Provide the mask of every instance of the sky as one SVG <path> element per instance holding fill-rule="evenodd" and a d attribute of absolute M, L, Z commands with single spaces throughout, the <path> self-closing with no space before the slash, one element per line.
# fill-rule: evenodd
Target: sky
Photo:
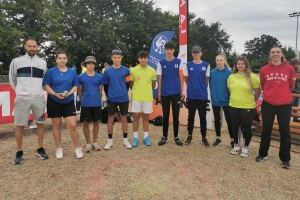
<path fill-rule="evenodd" d="M 235 51 L 239 54 L 244 53 L 244 45 L 247 40 L 251 40 L 262 35 L 262 34 L 269 35 L 276 38 L 281 42 L 283 46 L 291 46 L 294 50 L 296 43 L 297 17 L 289 17 L 289 13 L 300 12 L 300 0 L 238 0 L 189 0 L 189 12 L 196 14 L 196 18 L 204 18 L 207 25 L 218 21 L 222 24 L 221 28 L 225 30 L 230 36 L 230 40 L 233 41 L 233 47 L 232 51 Z M 154 7 L 160 8 L 164 11 L 170 11 L 178 14 L 179 6 L 179 0 L 173 0 L 169 1 L 165 0 L 155 0 L 155 4 Z M 298 49 L 300 49 L 300 18 L 299 16 L 298 35 Z"/>

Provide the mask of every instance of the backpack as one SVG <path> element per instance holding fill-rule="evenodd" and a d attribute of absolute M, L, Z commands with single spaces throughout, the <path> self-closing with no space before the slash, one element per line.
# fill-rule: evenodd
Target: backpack
<path fill-rule="evenodd" d="M 149 123 L 153 124 L 155 126 L 162 126 L 163 124 L 163 117 L 162 116 L 158 116 L 153 119 L 154 120 L 149 120 Z"/>
<path fill-rule="evenodd" d="M 101 119 L 100 119 L 103 124 L 107 124 L 108 120 L 108 116 L 107 107 L 106 107 L 102 109 L 102 114 Z"/>

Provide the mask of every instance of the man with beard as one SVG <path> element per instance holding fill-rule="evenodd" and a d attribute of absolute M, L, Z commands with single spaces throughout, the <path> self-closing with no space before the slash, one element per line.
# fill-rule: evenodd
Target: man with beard
<path fill-rule="evenodd" d="M 37 127 L 38 141 L 38 148 L 35 155 L 39 156 L 42 160 L 49 158 L 45 151 L 43 147 L 44 133 L 44 126 L 45 118 L 44 114 L 45 108 L 45 102 L 44 91 L 42 85 L 44 75 L 46 71 L 47 66 L 46 61 L 40 58 L 36 55 L 38 48 L 37 42 L 34 37 L 29 37 L 25 42 L 24 47 L 26 51 L 26 55 L 13 59 L 10 65 L 9 74 L 9 80 L 11 87 L 15 90 L 16 96 L 14 103 L 14 123 L 16 127 L 15 133 L 17 146 L 16 158 L 14 160 L 14 164 L 22 164 L 23 160 L 23 156 L 22 143 L 24 126 L 28 123 L 28 119 L 30 114 L 31 109 L 35 119 Z"/>

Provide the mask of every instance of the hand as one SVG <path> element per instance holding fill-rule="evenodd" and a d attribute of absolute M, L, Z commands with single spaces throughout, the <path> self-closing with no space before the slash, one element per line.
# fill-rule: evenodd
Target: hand
<path fill-rule="evenodd" d="M 158 101 L 161 101 L 161 95 L 159 93 L 157 96 Z"/>
<path fill-rule="evenodd" d="M 182 102 L 185 98 L 185 95 L 181 95 L 181 100 Z"/>
<path fill-rule="evenodd" d="M 55 97 L 61 100 L 63 100 L 67 97 L 66 96 L 64 97 L 60 95 L 64 93 L 55 93 Z"/>

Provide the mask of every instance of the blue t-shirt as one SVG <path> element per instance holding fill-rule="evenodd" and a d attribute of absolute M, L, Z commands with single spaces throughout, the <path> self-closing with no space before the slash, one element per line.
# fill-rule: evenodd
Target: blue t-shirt
<path fill-rule="evenodd" d="M 208 99 L 208 95 L 206 81 L 206 77 L 210 77 L 210 66 L 208 62 L 203 61 L 199 64 L 196 64 L 192 61 L 189 62 L 188 61 L 184 69 L 184 76 L 188 76 L 187 94 L 187 98 L 192 99 L 202 100 L 206 100 Z"/>
<path fill-rule="evenodd" d="M 230 94 L 227 87 L 227 80 L 229 76 L 230 76 L 232 72 L 229 68 L 224 68 L 223 70 L 219 70 L 216 66 L 210 73 L 210 79 L 209 81 L 212 104 L 214 106 L 228 106 L 229 104 L 229 98 Z"/>
<path fill-rule="evenodd" d="M 130 72 L 128 68 L 123 66 L 117 69 L 111 66 L 106 69 L 104 74 L 103 76 L 104 84 L 108 84 L 108 92 L 107 97 L 111 102 L 118 103 L 122 103 L 127 102 L 129 101 L 127 88 L 126 83 L 126 79 L 130 74 Z"/>
<path fill-rule="evenodd" d="M 181 94 L 180 79 L 180 70 L 183 70 L 183 64 L 180 59 L 179 59 L 175 57 L 173 61 L 168 61 L 164 59 L 160 61 L 159 62 L 157 66 L 157 75 L 162 75 L 161 92 L 161 96 L 169 96 L 177 94 Z"/>
<path fill-rule="evenodd" d="M 79 75 L 78 79 L 79 81 L 79 85 L 82 85 L 82 90 L 81 107 L 96 107 L 101 106 L 100 88 L 100 85 L 103 85 L 103 76 L 97 73 L 94 74 L 96 75 L 90 76 L 85 73 L 84 73 L 80 75 Z"/>
<path fill-rule="evenodd" d="M 47 71 L 44 77 L 43 84 L 44 85 L 49 85 L 55 93 L 63 93 L 64 91 L 68 91 L 68 92 L 75 86 L 79 86 L 78 78 L 77 75 L 74 70 L 73 70 L 69 68 L 68 67 L 66 72 L 62 72 L 57 68 L 59 67 L 53 67 Z M 55 98 L 52 94 L 47 96 L 51 98 L 57 102 L 64 104 L 74 101 L 74 94 L 71 95 L 65 99 L 61 100 L 56 97 Z"/>

